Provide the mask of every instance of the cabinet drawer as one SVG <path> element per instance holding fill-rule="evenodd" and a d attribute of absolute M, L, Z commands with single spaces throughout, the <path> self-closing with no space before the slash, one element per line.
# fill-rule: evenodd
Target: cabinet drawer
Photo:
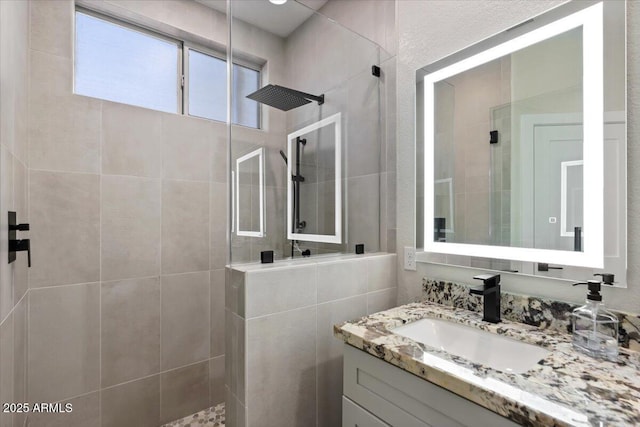
<path fill-rule="evenodd" d="M 495 427 L 513 427 L 517 424 L 493 412 L 442 388 L 349 345 L 344 344 L 344 395 L 360 406 L 391 426 L 402 427 L 459 427 L 485 425 Z"/>
<path fill-rule="evenodd" d="M 391 427 L 372 414 L 353 402 L 349 399 L 343 396 L 342 410 L 343 412 L 343 422 L 342 427 Z"/>

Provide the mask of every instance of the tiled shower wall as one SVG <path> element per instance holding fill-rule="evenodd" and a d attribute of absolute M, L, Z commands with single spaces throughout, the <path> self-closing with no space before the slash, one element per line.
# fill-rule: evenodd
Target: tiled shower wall
<path fill-rule="evenodd" d="M 226 321 L 230 329 L 227 335 L 226 394 L 226 422 L 229 427 L 266 427 L 299 426 L 335 427 L 342 424 L 342 343 L 333 336 L 333 325 L 387 309 L 396 305 L 396 254 L 368 254 L 364 255 L 338 255 L 278 262 L 273 264 L 246 264 L 227 269 L 226 308 Z"/>
<path fill-rule="evenodd" d="M 21 222 L 28 222 L 27 183 L 28 156 L 27 103 L 29 61 L 28 55 L 29 8 L 27 2 L 13 1 L 0 1 L 0 223 L 0 402 L 24 402 L 26 397 L 27 325 L 27 253 L 19 253 L 15 262 L 8 265 L 7 211 L 17 211 L 17 219 Z M 24 415 L 0 412 L 0 426 L 22 426 L 25 419 Z M 23 238 L 26 232 L 20 232 Z"/>
<path fill-rule="evenodd" d="M 160 425 L 224 400 L 224 267 L 226 256 L 225 228 L 226 172 L 226 126 L 221 123 L 147 110 L 72 94 L 73 70 L 72 48 L 74 3 L 68 0 L 0 1 L 0 56 L 2 67 L 1 164 L 2 259 L 6 259 L 6 210 L 17 210 L 19 222 L 30 221 L 33 253 L 27 281 L 26 254 L 19 254 L 16 264 L 0 263 L 0 401 L 5 402 L 72 402 L 72 414 L 30 414 L 29 426 L 121 426 Z M 177 35 L 188 33 L 199 39 L 226 43 L 226 17 L 192 1 L 88 1 L 83 4 Z M 0 425 L 23 426 L 24 417 L 1 414 Z"/>

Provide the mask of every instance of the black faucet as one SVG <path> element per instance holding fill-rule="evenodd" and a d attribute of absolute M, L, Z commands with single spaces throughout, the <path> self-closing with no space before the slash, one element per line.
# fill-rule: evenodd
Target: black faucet
<path fill-rule="evenodd" d="M 483 296 L 483 321 L 493 323 L 497 323 L 501 322 L 500 291 L 500 275 L 485 274 L 476 276 L 473 279 L 482 280 L 483 282 L 483 288 L 471 288 L 469 293 Z"/>

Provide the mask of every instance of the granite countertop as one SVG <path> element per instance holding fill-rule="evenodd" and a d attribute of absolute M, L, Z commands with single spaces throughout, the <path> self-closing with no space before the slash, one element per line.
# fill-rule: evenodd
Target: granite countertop
<path fill-rule="evenodd" d="M 480 313 L 428 302 L 405 305 L 335 326 L 333 334 L 345 342 L 372 355 L 455 393 L 524 426 L 640 426 L 640 353 L 622 348 L 616 362 L 597 360 L 577 352 L 572 348 L 570 335 L 551 330 L 544 330 L 525 324 L 507 321 L 497 324 L 482 322 Z M 502 372 L 424 345 L 390 332 L 394 328 L 423 318 L 442 318 L 546 348 L 551 353 L 523 375 Z"/>

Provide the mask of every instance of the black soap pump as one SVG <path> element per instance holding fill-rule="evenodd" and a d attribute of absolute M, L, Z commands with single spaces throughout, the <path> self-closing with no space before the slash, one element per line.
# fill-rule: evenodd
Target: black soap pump
<path fill-rule="evenodd" d="M 587 285 L 589 291 L 587 298 L 586 305 L 580 307 L 573 310 L 571 317 L 573 334 L 573 346 L 579 351 L 593 357 L 615 361 L 618 355 L 618 319 L 616 315 L 608 311 L 604 306 L 600 292 L 602 283 L 597 280 L 590 280 L 587 282 L 576 283 L 572 286 L 583 285 Z"/>

